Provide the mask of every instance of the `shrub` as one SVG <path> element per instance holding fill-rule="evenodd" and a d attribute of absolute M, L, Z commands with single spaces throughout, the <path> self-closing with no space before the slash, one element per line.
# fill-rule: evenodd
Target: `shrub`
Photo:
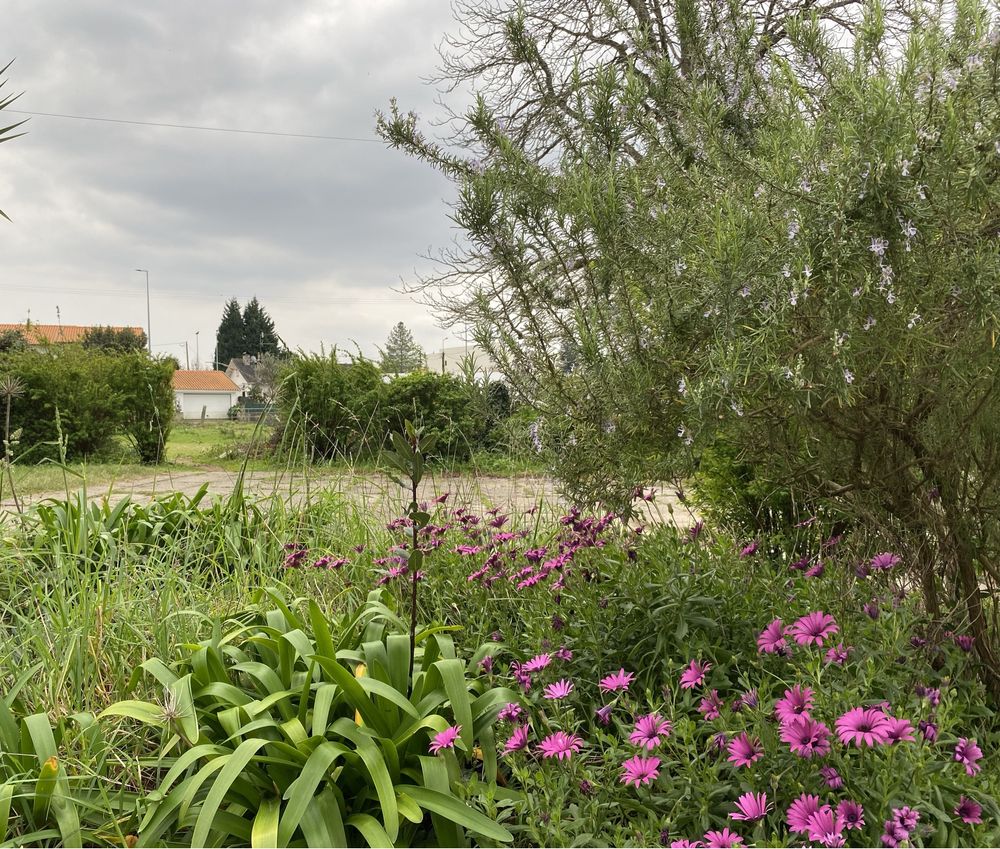
<path fill-rule="evenodd" d="M 111 381 L 119 405 L 121 431 L 134 447 L 141 463 L 156 464 L 162 461 L 167 440 L 173 424 L 175 396 L 171 380 L 175 368 L 169 360 L 151 359 L 141 352 L 132 352 L 117 357 L 114 362 Z"/>
<path fill-rule="evenodd" d="M 148 660 L 142 667 L 164 687 L 164 703 L 125 701 L 111 706 L 101 716 L 129 716 L 166 733 L 161 755 L 162 775 L 138 833 L 143 845 L 182 838 L 193 845 L 349 846 L 363 841 L 371 845 L 465 845 L 466 830 L 492 841 L 510 841 L 509 831 L 458 798 L 463 769 L 472 768 L 493 783 L 497 767 L 492 729 L 497 713 L 514 695 L 508 690 L 488 687 L 475 673 L 488 645 L 467 662 L 459 658 L 446 628 L 427 628 L 418 633 L 418 668 L 411 681 L 408 672 L 410 644 L 405 625 L 374 591 L 360 613 L 330 623 L 312 601 L 307 620 L 298 617 L 276 592 L 268 591 L 263 598 L 272 606 L 248 617 L 225 634 L 216 622 L 212 637 L 191 648 L 171 669 L 162 660 Z M 480 765 L 473 760 L 477 740 L 484 757 Z"/>

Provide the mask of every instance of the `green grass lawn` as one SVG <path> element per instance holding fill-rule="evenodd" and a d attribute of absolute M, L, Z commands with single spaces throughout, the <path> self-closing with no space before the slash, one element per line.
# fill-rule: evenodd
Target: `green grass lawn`
<path fill-rule="evenodd" d="M 144 466 L 135 462 L 132 452 L 124 442 L 118 443 L 115 455 L 64 465 L 50 461 L 32 465 L 20 465 L 15 461 L 12 472 L 17 494 L 23 496 L 65 491 L 74 492 L 83 486 L 104 488 L 117 480 L 132 479 L 164 470 L 210 465 L 228 468 L 239 466 L 248 444 L 255 440 L 266 441 L 272 432 L 269 427 L 240 422 L 222 421 L 208 421 L 204 423 L 178 423 L 173 428 L 167 441 L 166 462 L 158 466 Z M 10 482 L 5 478 L 0 484 L 0 501 L 10 499 Z M 268 465 L 267 461 L 255 460 L 253 466 Z"/>

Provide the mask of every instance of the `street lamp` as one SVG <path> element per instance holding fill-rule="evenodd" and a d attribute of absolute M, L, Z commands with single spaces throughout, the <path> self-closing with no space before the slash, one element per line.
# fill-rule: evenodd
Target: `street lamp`
<path fill-rule="evenodd" d="M 136 268 L 136 272 L 145 273 L 146 281 L 147 319 L 147 342 L 149 355 L 152 356 L 151 335 L 150 304 L 149 275 L 148 270 Z"/>
<path fill-rule="evenodd" d="M 201 367 L 200 362 L 200 341 L 199 337 L 200 331 L 196 331 L 196 368 L 200 370 Z"/>

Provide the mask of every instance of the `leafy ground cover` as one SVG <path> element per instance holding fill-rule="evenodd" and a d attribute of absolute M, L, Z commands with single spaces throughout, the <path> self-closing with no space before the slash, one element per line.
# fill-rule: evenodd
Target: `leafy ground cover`
<path fill-rule="evenodd" d="M 962 621 L 931 631 L 910 588 L 907 569 L 873 539 L 830 538 L 818 524 L 785 530 L 780 545 L 742 543 L 700 526 L 684 533 L 667 526 L 643 530 L 608 516 L 471 510 L 444 497 L 420 510 L 416 664 L 408 671 L 412 522 L 404 516 L 387 523 L 330 492 L 293 508 L 279 499 L 256 503 L 237 494 L 211 504 L 181 496 L 99 510 L 72 501 L 35 512 L 24 526 L 7 526 L 0 549 L 0 734 L 4 741 L 0 775 L 0 839 L 17 844 L 262 845 L 610 845 L 751 845 L 990 845 L 999 835 L 996 716 L 979 684 Z"/>

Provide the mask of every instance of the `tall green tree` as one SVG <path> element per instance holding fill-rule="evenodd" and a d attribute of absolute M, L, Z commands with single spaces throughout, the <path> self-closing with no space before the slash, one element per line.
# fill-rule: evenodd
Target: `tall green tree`
<path fill-rule="evenodd" d="M 422 348 L 416 343 L 412 334 L 403 322 L 398 322 L 391 330 L 387 338 L 384 348 L 379 348 L 380 358 L 380 368 L 384 373 L 397 374 L 409 373 L 426 367 L 426 356 Z"/>
<path fill-rule="evenodd" d="M 464 245 L 432 285 L 465 287 L 445 292 L 451 318 L 470 321 L 506 376 L 543 414 L 558 471 L 575 497 L 626 503 L 635 483 L 692 474 L 703 451 L 722 439 L 772 487 L 789 488 L 800 506 L 838 517 L 859 541 L 890 538 L 922 594 L 930 630 L 969 628 L 982 674 L 1000 701 L 1000 628 L 982 601 L 1000 592 L 1000 371 L 995 368 L 1000 309 L 1000 41 L 995 16 L 978 0 L 912 6 L 909 18 L 892 20 L 884 4 L 662 2 L 646 0 L 554 5 L 544 0 L 524 0 L 501 15 L 498 4 L 460 5 L 479 24 L 476 49 L 453 58 L 452 79 L 476 80 L 485 92 L 458 132 L 478 163 L 450 153 L 421 136 L 414 116 L 394 111 L 378 125 L 386 140 L 440 167 L 459 184 L 454 218 L 465 233 Z M 559 368 L 560 341 L 567 332 L 580 343 L 572 373 Z"/>
<path fill-rule="evenodd" d="M 85 332 L 82 343 L 85 348 L 91 348 L 117 352 L 127 352 L 140 351 L 146 348 L 147 340 L 145 332 L 132 330 L 131 328 L 118 328 L 110 326 L 89 327 Z"/>
<path fill-rule="evenodd" d="M 264 354 L 277 354 L 281 348 L 275 329 L 275 325 L 273 320 L 260 304 L 255 295 L 247 304 L 243 312 L 244 334 L 244 352 L 257 356 Z"/>
<path fill-rule="evenodd" d="M 246 339 L 244 319 L 237 300 L 233 297 L 225 305 L 217 333 L 216 346 L 216 362 L 215 367 L 220 370 L 225 370 L 231 359 L 239 357 L 249 352 L 246 347 Z"/>

